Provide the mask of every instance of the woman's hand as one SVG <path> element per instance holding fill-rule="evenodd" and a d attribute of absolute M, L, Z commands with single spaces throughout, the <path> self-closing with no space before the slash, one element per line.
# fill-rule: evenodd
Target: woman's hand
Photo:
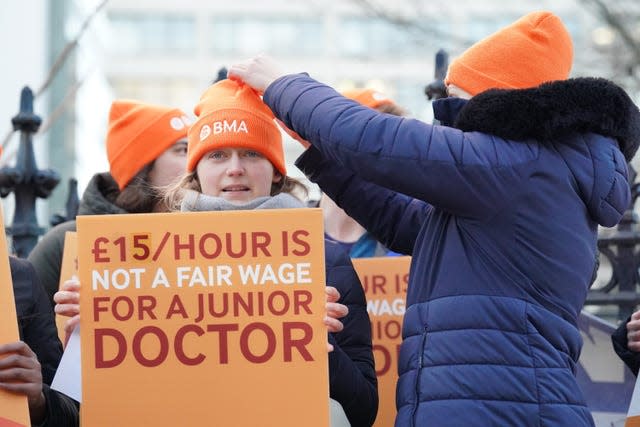
<path fill-rule="evenodd" d="M 29 410 L 32 423 L 41 423 L 45 417 L 46 403 L 42 389 L 43 385 L 41 366 L 36 355 L 28 345 L 21 341 L 14 342 L 0 345 L 0 388 L 18 394 L 25 395 L 28 399 Z"/>
<path fill-rule="evenodd" d="M 340 294 L 336 288 L 328 285 L 325 289 L 326 295 L 326 315 L 324 319 L 324 322 L 327 327 L 329 332 L 333 333 L 342 331 L 344 326 L 339 319 L 347 315 L 348 313 L 348 307 L 345 305 L 337 302 L 340 298 Z M 333 351 L 333 345 L 327 343 L 327 347 L 329 352 Z"/>
<path fill-rule="evenodd" d="M 640 352 L 640 311 L 637 311 L 632 314 L 630 321 L 627 324 L 627 331 L 628 347 L 630 351 Z"/>
<path fill-rule="evenodd" d="M 77 277 L 73 276 L 71 279 L 64 282 L 60 290 L 54 294 L 55 308 L 56 313 L 64 316 L 71 317 L 71 319 L 67 320 L 64 327 L 65 332 L 64 345 L 66 347 L 72 332 L 80 320 L 80 311 L 79 307 L 80 299 L 80 284 Z"/>
<path fill-rule="evenodd" d="M 268 56 L 263 55 L 259 55 L 239 63 L 234 64 L 228 68 L 228 78 L 241 81 L 250 86 L 260 93 L 264 93 L 267 87 L 277 79 L 286 74 L 280 64 Z"/>
<path fill-rule="evenodd" d="M 54 301 L 56 302 L 55 309 L 55 313 L 58 314 L 69 317 L 73 317 L 79 314 L 80 291 L 80 284 L 77 278 L 75 276 L 64 282 L 60 290 L 54 294 Z"/>

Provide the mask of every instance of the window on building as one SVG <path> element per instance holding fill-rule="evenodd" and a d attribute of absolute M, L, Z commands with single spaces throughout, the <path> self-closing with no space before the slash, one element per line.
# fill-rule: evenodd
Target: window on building
<path fill-rule="evenodd" d="M 196 24 L 194 16 L 170 14 L 128 13 L 114 12 L 109 14 L 109 18 L 113 31 L 113 38 L 111 50 L 117 53 L 125 55 L 135 55 L 150 56 L 162 54 L 172 55 L 194 53 L 196 45 Z"/>
<path fill-rule="evenodd" d="M 286 17 L 252 17 L 248 16 L 226 17 L 219 16 L 212 19 L 213 36 L 211 40 L 213 52 L 219 54 L 252 55 L 262 51 L 281 56 L 293 55 L 298 56 L 312 56 L 322 53 L 324 41 L 322 20 L 314 18 Z"/>
<path fill-rule="evenodd" d="M 154 78 L 118 77 L 109 79 L 115 98 L 121 98 L 143 100 L 150 103 L 177 107 L 182 108 L 185 112 L 190 113 L 193 108 L 193 100 L 199 96 L 201 89 L 192 80 L 178 77 L 168 78 Z"/>
<path fill-rule="evenodd" d="M 426 47 L 425 38 L 430 37 L 429 41 L 433 42 L 433 38 L 440 30 L 440 24 L 434 23 L 432 29 L 429 23 L 411 24 L 401 26 L 385 20 L 362 16 L 342 17 L 337 36 L 337 40 L 339 44 L 339 51 L 342 56 L 349 57 L 370 58 L 378 56 L 391 57 L 412 54 L 425 51 Z M 428 35 L 433 31 L 433 36 Z"/>

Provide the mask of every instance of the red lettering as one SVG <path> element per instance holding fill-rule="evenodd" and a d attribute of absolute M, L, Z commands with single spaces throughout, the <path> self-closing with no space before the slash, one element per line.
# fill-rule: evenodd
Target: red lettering
<path fill-rule="evenodd" d="M 145 312 L 149 317 L 149 319 L 157 320 L 156 316 L 153 311 L 157 304 L 155 297 L 148 295 L 143 295 L 138 297 L 138 319 L 143 321 Z"/>
<path fill-rule="evenodd" d="M 311 341 L 313 337 L 313 330 L 309 324 L 302 322 L 283 322 L 283 339 L 284 361 L 288 362 L 292 361 L 292 348 L 296 348 L 305 361 L 313 361 L 313 358 L 306 347 Z M 294 330 L 298 330 L 302 331 L 302 337 L 298 339 L 294 339 L 293 336 Z"/>
<path fill-rule="evenodd" d="M 208 332 L 219 332 L 220 336 L 219 341 L 219 360 L 221 364 L 228 364 L 228 332 L 233 331 L 237 331 L 239 328 L 238 324 L 210 324 L 206 326 Z"/>
<path fill-rule="evenodd" d="M 389 351 L 383 346 L 378 344 L 373 344 L 373 350 L 376 368 L 376 375 L 379 376 L 386 374 L 389 370 L 391 366 L 391 355 Z"/>
<path fill-rule="evenodd" d="M 386 321 L 376 321 L 372 323 L 372 336 L 374 340 L 387 339 L 397 339 L 401 337 L 402 330 L 402 326 L 400 321 L 394 320 L 390 320 Z"/>
<path fill-rule="evenodd" d="M 108 249 L 104 249 L 100 246 L 104 243 L 109 243 L 109 239 L 105 237 L 98 237 L 94 242 L 94 246 L 91 252 L 94 256 L 94 262 L 98 263 L 101 262 L 110 262 L 110 258 L 108 256 L 102 257 L 102 254 L 106 253 Z"/>
<path fill-rule="evenodd" d="M 292 241 L 300 246 L 301 249 L 295 249 L 292 251 L 294 255 L 299 256 L 305 256 L 309 254 L 311 249 L 309 243 L 301 237 L 308 237 L 309 233 L 304 230 L 295 230 L 292 235 Z"/>
<path fill-rule="evenodd" d="M 206 259 L 213 259 L 219 256 L 221 252 L 222 248 L 222 244 L 220 238 L 216 234 L 212 233 L 207 233 L 201 237 L 199 241 L 199 251 L 202 256 Z M 212 239 L 213 243 L 213 252 L 207 252 L 207 241 Z"/>
<path fill-rule="evenodd" d="M 308 314 L 313 314 L 309 306 L 312 300 L 312 295 L 310 291 L 302 290 L 296 290 L 293 292 L 294 304 L 294 313 L 297 315 L 301 313 L 300 307 L 303 307 L 305 312 Z"/>
<path fill-rule="evenodd" d="M 289 311 L 290 303 L 288 296 L 284 291 L 274 291 L 268 295 L 268 299 L 267 302 L 270 310 L 273 314 L 277 316 L 285 314 Z M 276 302 L 274 301 L 277 297 L 281 298 L 282 303 L 281 304 L 282 307 L 279 311 L 276 306 Z"/>
<path fill-rule="evenodd" d="M 183 345 L 184 337 L 187 333 L 191 332 L 201 336 L 205 333 L 203 329 L 196 325 L 185 325 L 178 330 L 175 337 L 174 341 L 175 353 L 178 360 L 184 364 L 190 366 L 198 365 L 204 361 L 206 357 L 202 353 L 198 353 L 195 357 L 190 358 L 185 354 Z"/>
<path fill-rule="evenodd" d="M 258 252 L 260 249 L 264 256 L 270 257 L 271 255 L 268 249 L 268 246 L 271 242 L 271 236 L 266 232 L 253 232 L 252 235 L 252 253 L 253 257 L 258 257 Z"/>
<path fill-rule="evenodd" d="M 102 328 L 94 330 L 95 350 L 95 369 L 108 368 L 112 368 L 118 366 L 124 359 L 127 349 L 126 341 L 123 334 L 116 329 L 108 328 Z M 115 339 L 118 349 L 115 356 L 109 360 L 105 358 L 104 351 L 105 353 L 104 338 L 109 337 Z"/>
<path fill-rule="evenodd" d="M 282 231 L 282 252 L 283 256 L 287 256 L 289 255 L 288 244 L 288 235 L 287 231 Z"/>
<path fill-rule="evenodd" d="M 180 253 L 183 249 L 188 251 L 188 259 L 195 259 L 195 238 L 193 234 L 188 234 L 186 243 L 180 243 L 180 235 L 174 233 L 174 260 L 182 260 Z"/>
<path fill-rule="evenodd" d="M 179 295 L 174 295 L 171 301 L 169 308 L 167 312 L 166 319 L 170 319 L 174 314 L 179 314 L 183 318 L 187 318 L 188 315 Z"/>
<path fill-rule="evenodd" d="M 406 293 L 407 291 L 407 287 L 409 275 L 408 273 L 407 273 L 402 276 L 402 280 L 400 280 L 400 277 L 397 273 L 395 276 L 395 289 L 396 293 Z"/>
<path fill-rule="evenodd" d="M 99 313 L 102 312 L 107 312 L 110 310 L 106 307 L 104 307 L 99 304 L 103 302 L 108 302 L 110 299 L 110 297 L 94 297 L 93 301 L 93 305 L 94 321 L 97 322 L 99 321 Z"/>
<path fill-rule="evenodd" d="M 225 237 L 226 247 L 226 251 L 228 255 L 232 258 L 237 258 L 244 257 L 246 253 L 247 245 L 247 236 L 245 232 L 241 232 L 240 235 L 240 248 L 238 252 L 233 252 L 233 236 L 231 233 L 227 233 Z"/>
<path fill-rule="evenodd" d="M 134 310 L 134 305 L 132 301 L 129 297 L 125 296 L 119 296 L 114 299 L 112 305 L 112 311 L 113 317 L 117 320 L 123 321 L 128 320 L 133 316 Z M 122 314 L 119 313 L 118 306 L 122 306 L 121 302 L 123 302 L 126 311 Z"/>
<path fill-rule="evenodd" d="M 167 336 L 160 328 L 153 326 L 148 326 L 140 329 L 134 336 L 132 344 L 132 351 L 136 361 L 142 365 L 148 367 L 154 367 L 159 365 L 166 360 L 169 350 L 169 345 Z M 157 357 L 150 359 L 146 358 L 142 351 L 142 339 L 147 335 L 155 335 L 158 339 L 160 346 Z"/>
<path fill-rule="evenodd" d="M 364 284 L 365 294 L 370 295 L 375 295 L 379 293 L 386 294 L 385 288 L 386 282 L 386 277 L 383 275 L 375 275 L 370 276 L 365 276 L 363 286 Z"/>
<path fill-rule="evenodd" d="M 247 325 L 241 333 L 240 340 L 240 348 L 243 355 L 248 361 L 255 363 L 265 363 L 272 357 L 275 352 L 276 346 L 276 339 L 275 334 L 271 328 L 267 324 L 260 322 L 255 322 Z M 252 332 L 258 330 L 262 331 L 267 339 L 267 346 L 264 353 L 261 355 L 256 355 L 252 353 L 249 344 L 249 338 Z"/>

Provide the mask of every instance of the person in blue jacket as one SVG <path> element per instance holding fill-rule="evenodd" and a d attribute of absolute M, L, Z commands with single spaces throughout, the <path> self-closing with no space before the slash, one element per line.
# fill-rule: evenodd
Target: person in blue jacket
<path fill-rule="evenodd" d="M 216 211 L 299 208 L 306 207 L 295 195 L 305 188 L 302 184 L 286 175 L 282 136 L 271 112 L 251 87 L 229 80 L 221 80 L 206 90 L 195 109 L 198 119 L 188 132 L 187 173 L 175 186 L 167 191 L 167 205 L 171 210 L 192 211 Z M 329 354 L 329 393 L 331 398 L 340 403 L 351 426 L 372 426 L 377 414 L 378 396 L 372 345 L 370 320 L 367 312 L 364 290 L 348 255 L 335 243 L 325 240 L 325 261 L 326 283 L 338 290 L 340 298 L 337 302 L 349 311 L 340 321 L 330 315 L 325 321 L 330 328 L 329 342 L 333 348 Z"/>
<path fill-rule="evenodd" d="M 582 342 L 576 323 L 596 267 L 598 225 L 615 226 L 631 201 L 627 165 L 640 144 L 640 112 L 623 90 L 608 80 L 593 78 L 568 79 L 573 55 L 571 38 L 561 20 L 550 12 L 533 12 L 475 44 L 450 64 L 445 82 L 452 97 L 434 102 L 435 115 L 443 126 L 382 114 L 361 106 L 305 74 L 285 75 L 274 61 L 263 55 L 229 67 L 229 76 L 264 92 L 264 100 L 281 122 L 311 144 L 296 164 L 346 211 L 392 250 L 412 256 L 398 370 L 396 426 L 590 426 L 594 423 L 574 376 Z"/>

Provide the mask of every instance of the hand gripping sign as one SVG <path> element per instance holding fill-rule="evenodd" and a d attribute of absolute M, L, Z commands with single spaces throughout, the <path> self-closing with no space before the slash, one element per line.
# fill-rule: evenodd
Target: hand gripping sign
<path fill-rule="evenodd" d="M 123 215 L 78 217 L 79 274 L 81 283 L 82 420 L 83 425 L 97 426 L 256 425 L 327 426 L 329 421 L 327 335 L 323 320 L 325 307 L 324 246 L 321 211 L 317 209 L 277 210 Z"/>
<path fill-rule="evenodd" d="M 11 274 L 8 259 L 8 255 L 6 238 L 4 226 L 4 220 L 1 208 L 0 209 L 0 301 L 2 309 L 0 312 L 0 344 L 3 344 L 19 340 L 19 336 L 16 311 Z M 27 400 L 26 396 L 16 394 L 0 389 L 0 427 L 24 427 L 30 424 Z"/>

